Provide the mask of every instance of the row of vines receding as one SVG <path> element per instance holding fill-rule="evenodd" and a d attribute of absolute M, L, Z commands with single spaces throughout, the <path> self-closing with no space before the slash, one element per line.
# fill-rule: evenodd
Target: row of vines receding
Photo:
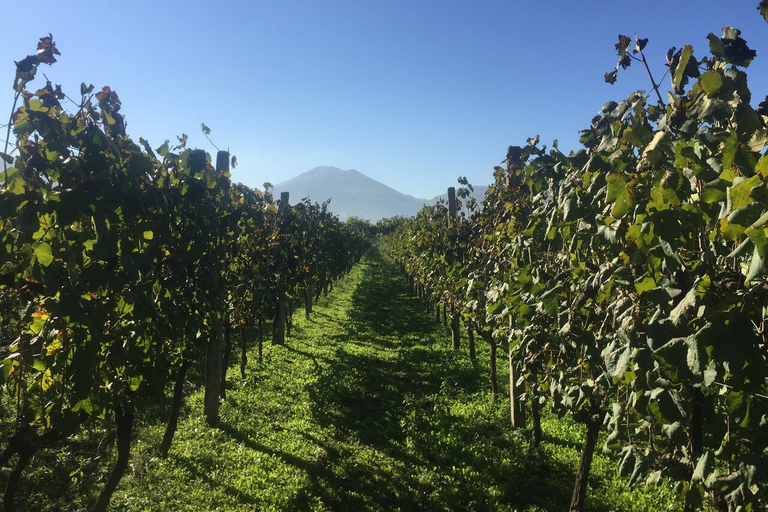
<path fill-rule="evenodd" d="M 70 438 L 87 426 L 113 424 L 118 457 L 96 503 L 85 505 L 104 511 L 128 463 L 136 416 L 172 391 L 172 412 L 159 454 L 166 456 L 171 446 L 190 366 L 205 360 L 204 379 L 206 420 L 213 425 L 217 424 L 229 352 L 237 339 L 241 345 L 241 377 L 245 379 L 245 361 L 255 339 L 244 335 L 247 328 L 261 329 L 265 319 L 272 320 L 275 343 L 282 343 L 291 322 L 291 299 L 304 294 L 308 305 L 361 256 L 368 243 L 361 226 L 340 221 L 323 206 L 305 200 L 289 207 L 286 197 L 276 202 L 269 193 L 230 182 L 230 154 L 219 151 L 215 163 L 206 151 L 188 148 L 186 136 L 153 150 L 143 137 L 138 144 L 126 134 L 120 99 L 108 86 L 95 92 L 93 86 L 82 85 L 79 99 L 72 100 L 50 82 L 33 92 L 27 89 L 41 63 L 53 64 L 59 52 L 51 35 L 41 39 L 36 53 L 17 62 L 14 107 L 8 127 L 3 159 L 0 193 L 0 351 L 3 418 L 12 418 L 13 425 L 3 424 L 2 466 L 12 464 L 3 498 L 2 510 L 11 511 L 22 471 L 36 452 L 65 446 Z"/>
<path fill-rule="evenodd" d="M 492 368 L 498 346 L 509 350 L 514 419 L 529 411 L 532 422 L 532 450 L 541 442 L 540 409 L 546 404 L 586 425 L 584 444 L 570 509 L 583 509 L 593 450 L 616 453 L 620 472 L 633 484 L 673 480 L 687 510 L 696 510 L 706 501 L 722 511 L 764 510 L 768 503 L 768 332 L 768 98 L 754 108 L 745 70 L 756 55 L 736 29 L 727 27 L 720 36 L 709 34 L 709 56 L 697 56 L 690 45 L 668 54 L 667 65 L 672 86 L 665 99 L 655 81 L 651 95 L 640 91 L 619 102 L 608 102 L 581 135 L 582 150 L 565 155 L 556 146 L 548 152 L 536 136 L 523 147 L 510 147 L 480 208 L 471 206 L 452 219 L 445 204 L 427 207 L 388 238 L 387 247 L 419 291 L 430 300 L 443 303 L 475 333 L 491 344 Z M 641 60 L 647 40 L 621 36 L 617 45 L 620 62 L 605 80 L 615 82 L 619 68 Z M 761 13 L 768 21 L 768 4 L 761 2 Z M 463 179 L 458 206 L 468 189 Z M 499 389 L 492 369 L 492 387 Z"/>

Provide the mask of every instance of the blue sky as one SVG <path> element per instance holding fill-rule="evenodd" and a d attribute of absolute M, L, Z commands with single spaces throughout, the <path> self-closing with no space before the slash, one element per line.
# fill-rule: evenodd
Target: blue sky
<path fill-rule="evenodd" d="M 33 52 L 38 38 L 52 32 L 62 54 L 56 65 L 39 69 L 74 98 L 81 82 L 111 86 L 120 96 L 130 136 L 147 138 L 154 147 L 187 132 L 192 146 L 215 151 L 199 130 L 202 121 L 212 129 L 211 140 L 239 157 L 232 179 L 260 189 L 265 180 L 276 184 L 322 164 L 358 170 L 398 190 L 425 199 L 439 194 L 463 175 L 474 184 L 488 184 L 508 145 L 520 145 L 537 133 L 546 145 L 558 138 L 561 150 L 579 149 L 578 136 L 605 102 L 622 99 L 636 89 L 650 90 L 649 79 L 639 64 L 622 73 L 614 86 L 605 83 L 602 76 L 616 65 L 615 43 L 619 33 L 650 38 L 645 52 L 657 80 L 663 75 L 666 49 L 691 43 L 699 59 L 708 53 L 707 34 L 728 25 L 737 27 L 758 56 L 748 70 L 755 105 L 768 95 L 768 26 L 755 9 L 759 0 L 633 1 L 608 0 L 570 1 L 334 0 L 180 1 L 54 2 L 39 0 L 32 4 L 8 0 L 2 8 L 4 22 L 0 37 L 0 80 L 0 123 L 5 123 L 12 103 L 13 62 Z M 45 83 L 42 75 L 31 87 Z"/>

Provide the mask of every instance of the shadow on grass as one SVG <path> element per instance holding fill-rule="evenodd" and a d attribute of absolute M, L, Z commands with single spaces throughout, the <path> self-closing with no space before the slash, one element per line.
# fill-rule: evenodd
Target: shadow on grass
<path fill-rule="evenodd" d="M 552 457 L 541 451 L 529 459 L 525 437 L 511 432 L 508 425 L 508 407 L 503 397 L 492 398 L 485 390 L 488 381 L 484 370 L 462 352 L 451 351 L 448 331 L 424 310 L 422 302 L 408 293 L 406 283 L 394 266 L 374 253 L 357 269 L 364 274 L 352 295 L 346 315 L 318 308 L 310 322 L 324 334 L 308 342 L 286 344 L 285 350 L 311 363 L 312 378 L 304 383 L 312 424 L 295 433 L 316 448 L 315 455 L 303 456 L 257 442 L 249 432 L 223 423 L 219 429 L 248 448 L 275 457 L 305 473 L 308 482 L 296 492 L 289 506 L 290 510 L 314 510 L 320 502 L 327 510 L 528 510 L 567 510 L 574 473 L 557 465 Z M 324 330 L 324 325 L 334 324 L 334 329 Z"/>
<path fill-rule="evenodd" d="M 313 415 L 318 423 L 342 442 L 364 445 L 384 455 L 389 473 L 383 472 L 375 460 L 357 465 L 357 473 L 345 474 L 342 489 L 350 489 L 370 507 L 407 510 L 495 510 L 500 507 L 541 505 L 556 509 L 567 507 L 571 487 L 560 480 L 548 482 L 544 461 L 533 466 L 542 478 L 531 480 L 523 446 L 513 450 L 514 441 L 509 433 L 501 428 L 498 415 L 474 418 L 451 411 L 452 404 L 464 398 L 470 402 L 485 388 L 487 379 L 482 369 L 463 354 L 449 350 L 450 338 L 443 326 L 435 324 L 433 315 L 425 312 L 421 301 L 408 293 L 406 282 L 393 266 L 374 253 L 363 269 L 364 277 L 354 293 L 348 323 L 344 332 L 335 336 L 336 353 L 309 391 Z M 325 504 L 354 510 L 359 503 L 346 503 L 344 493 L 333 489 L 335 478 L 329 474 L 343 472 L 342 461 L 328 461 L 323 480 L 326 484 L 323 500 Z M 505 406 L 496 403 L 488 410 L 505 412 Z"/>
<path fill-rule="evenodd" d="M 316 437 L 305 433 L 298 434 L 320 449 L 324 456 L 309 461 L 290 453 L 275 449 L 255 441 L 246 434 L 227 424 L 221 424 L 218 428 L 250 449 L 278 458 L 283 462 L 303 471 L 309 480 L 309 486 L 300 490 L 292 501 L 289 510 L 312 510 L 312 506 L 318 498 L 329 510 L 367 510 L 380 507 L 384 510 L 404 509 L 403 504 L 414 503 L 415 495 L 403 500 L 398 500 L 397 489 L 391 484 L 408 480 L 410 475 L 393 475 L 381 469 L 347 464 L 355 455 L 347 451 L 341 451 L 334 446 L 327 444 Z M 344 471 L 338 471 L 340 466 L 344 466 Z"/>
<path fill-rule="evenodd" d="M 234 487 L 222 483 L 215 480 L 205 471 L 198 469 L 201 462 L 200 460 L 192 461 L 188 457 L 177 455 L 171 455 L 173 462 L 186 471 L 193 480 L 204 483 L 211 488 L 215 488 L 223 490 L 226 494 L 234 498 L 240 503 L 244 505 L 252 506 L 258 503 L 258 500 L 252 496 Z M 209 462 L 210 467 L 216 466 L 214 462 Z"/>

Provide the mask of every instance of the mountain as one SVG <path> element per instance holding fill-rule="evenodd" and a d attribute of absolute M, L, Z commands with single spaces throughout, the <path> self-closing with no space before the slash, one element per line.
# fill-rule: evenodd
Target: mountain
<path fill-rule="evenodd" d="M 334 167 L 325 166 L 315 168 L 287 181 L 274 185 L 274 195 L 278 198 L 281 192 L 290 192 L 289 203 L 294 204 L 306 197 L 319 204 L 331 198 L 328 209 L 343 220 L 353 216 L 375 222 L 383 218 L 398 216 L 413 216 L 427 203 L 431 201 L 404 194 L 373 179 L 368 177 L 356 170 L 344 170 Z"/>

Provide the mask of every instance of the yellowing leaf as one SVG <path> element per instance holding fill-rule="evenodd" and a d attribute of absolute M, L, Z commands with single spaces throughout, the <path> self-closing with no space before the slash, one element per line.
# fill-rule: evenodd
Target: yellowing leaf
<path fill-rule="evenodd" d="M 56 337 L 47 345 L 46 350 L 46 356 L 50 356 L 54 354 L 60 350 L 63 346 L 59 337 Z"/>
<path fill-rule="evenodd" d="M 768 177 L 768 154 L 764 154 L 759 160 L 756 166 L 755 171 L 764 178 Z"/>
<path fill-rule="evenodd" d="M 51 387 L 53 386 L 55 382 L 53 378 L 52 373 L 50 368 L 47 368 L 43 374 L 41 380 L 41 387 L 43 391 L 47 391 Z"/>

